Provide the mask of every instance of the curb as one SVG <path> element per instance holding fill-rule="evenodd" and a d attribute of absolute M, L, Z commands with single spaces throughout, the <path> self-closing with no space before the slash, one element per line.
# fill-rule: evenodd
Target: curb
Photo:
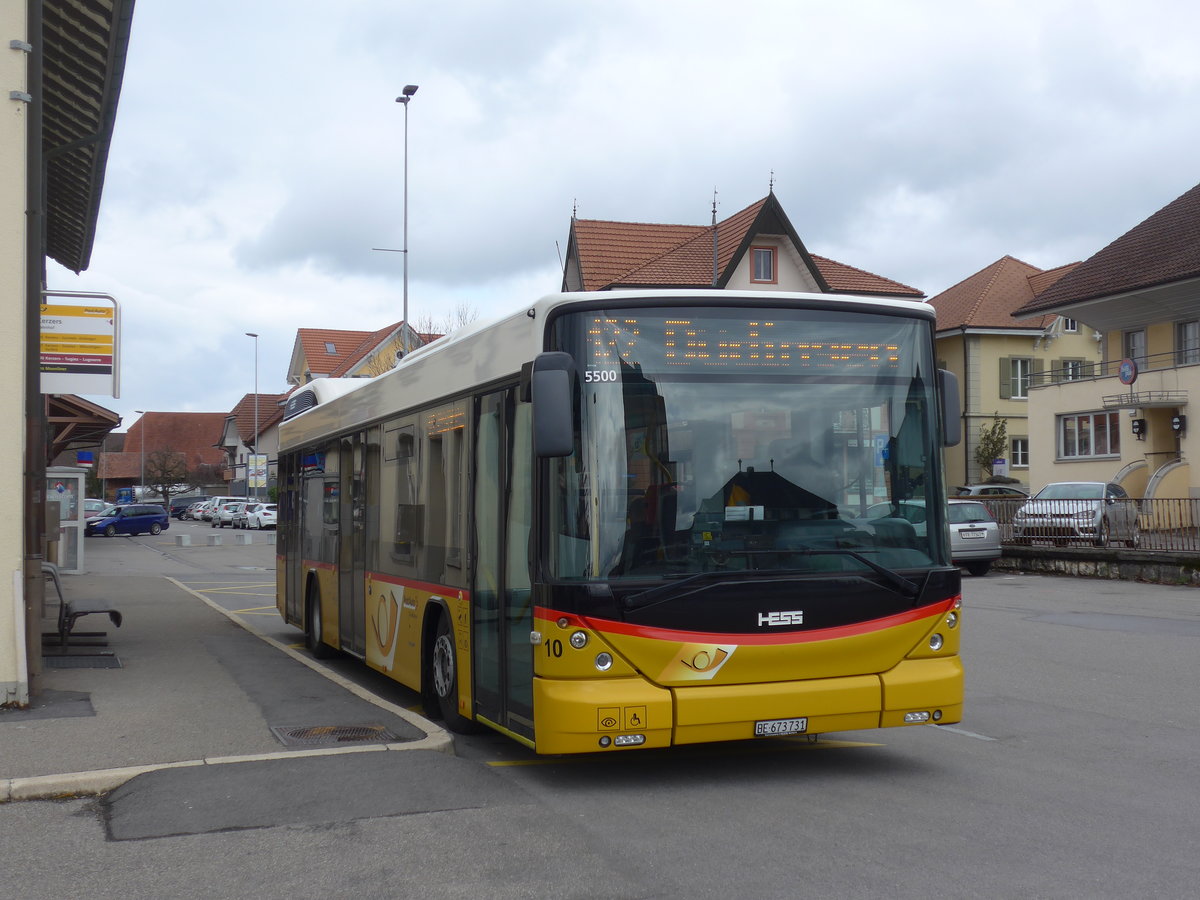
<path fill-rule="evenodd" d="M 444 739 L 440 736 L 428 736 L 418 741 L 342 748 L 317 748 L 309 750 L 285 751 L 237 756 L 213 757 L 195 760 L 51 775 L 0 779 L 0 803 L 28 800 L 65 799 L 72 797 L 100 795 L 112 791 L 137 776 L 166 769 L 235 764 L 240 763 L 376 752 L 422 750 L 431 750 L 453 754 L 452 742 L 447 734 Z"/>
<path fill-rule="evenodd" d="M 40 776 L 31 776 L 0 779 L 0 804 L 14 801 L 60 799 L 104 794 L 115 789 L 135 777 L 164 769 L 374 752 L 428 750 L 454 755 L 453 739 L 447 731 L 427 719 L 378 697 L 354 683 L 265 634 L 208 598 L 168 576 L 163 576 L 172 584 L 202 601 L 240 627 L 358 697 L 405 721 L 425 734 L 424 738 L 413 741 L 339 748 L 319 748 L 244 755 L 235 755 L 166 763 Z"/>

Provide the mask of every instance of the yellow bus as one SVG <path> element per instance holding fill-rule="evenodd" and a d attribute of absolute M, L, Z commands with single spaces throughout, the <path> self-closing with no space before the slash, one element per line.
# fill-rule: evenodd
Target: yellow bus
<path fill-rule="evenodd" d="M 427 712 L 458 732 L 493 727 L 540 753 L 561 755 L 961 720 L 960 575 L 949 554 L 941 448 L 957 442 L 960 419 L 955 376 L 934 367 L 934 311 L 924 303 L 848 296 L 718 291 L 646 291 L 554 294 L 497 321 L 474 324 L 411 353 L 387 373 L 370 379 L 317 379 L 291 395 L 280 430 L 277 606 L 286 621 L 302 629 L 313 654 L 347 653 L 421 694 Z M 915 504 L 926 510 L 923 523 L 899 514 Z"/>

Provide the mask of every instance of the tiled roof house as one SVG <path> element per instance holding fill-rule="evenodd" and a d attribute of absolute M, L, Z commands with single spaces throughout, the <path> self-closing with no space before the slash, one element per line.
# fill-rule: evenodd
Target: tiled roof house
<path fill-rule="evenodd" d="M 925 295 L 915 288 L 833 260 L 810 254 L 791 224 L 774 193 L 714 225 L 702 226 L 654 224 L 572 219 L 562 286 L 563 291 L 593 291 L 626 288 L 702 288 L 779 290 L 872 295 L 905 299 L 921 299 Z"/>
<path fill-rule="evenodd" d="M 1047 436 L 1043 465 L 1030 473 L 1040 481 L 1117 480 L 1135 497 L 1200 498 L 1200 475 L 1191 469 L 1187 459 L 1200 453 L 1200 437 L 1193 437 L 1187 422 L 1191 395 L 1200 396 L 1200 189 L 1197 185 L 1128 231 L 1013 311 L 1016 317 L 1051 313 L 1081 319 L 1103 332 L 1103 361 L 1091 379 L 1035 386 L 1030 395 L 1030 429 Z"/>
<path fill-rule="evenodd" d="M 1045 271 L 1013 257 L 1005 256 L 929 300 L 937 313 L 936 335 L 939 366 L 953 371 L 958 376 L 965 440 L 955 449 L 947 450 L 947 475 L 950 485 L 977 483 L 990 475 L 974 459 L 981 431 L 990 428 L 997 416 L 1007 421 L 1009 475 L 1026 481 L 1032 447 L 1027 419 L 1030 381 L 1048 377 L 1081 377 L 1099 362 L 1100 350 L 1092 329 L 1072 319 L 1046 314 L 1015 320 L 1011 313 L 1071 271 L 1078 262 Z"/>
<path fill-rule="evenodd" d="M 107 491 L 111 495 L 116 487 L 140 483 L 144 458 L 157 451 L 168 450 L 183 453 L 191 470 L 203 465 L 219 468 L 224 461 L 224 453 L 216 446 L 225 420 L 224 413 L 146 412 L 130 426 L 125 436 L 123 452 L 100 452 L 96 475 L 105 482 Z"/>
<path fill-rule="evenodd" d="M 374 331 L 365 331 L 298 328 L 287 376 L 287 383 L 298 387 L 320 377 L 348 377 L 377 375 L 393 367 L 398 353 L 402 351 L 406 325 L 401 321 Z M 411 328 L 407 329 L 410 350 L 432 340 L 437 335 L 424 335 Z"/>

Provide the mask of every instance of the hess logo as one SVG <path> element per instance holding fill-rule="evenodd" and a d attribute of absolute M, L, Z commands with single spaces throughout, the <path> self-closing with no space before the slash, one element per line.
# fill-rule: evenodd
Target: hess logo
<path fill-rule="evenodd" d="M 803 611 L 793 610 L 791 611 L 784 611 L 762 612 L 758 613 L 758 627 L 776 627 L 803 624 Z"/>

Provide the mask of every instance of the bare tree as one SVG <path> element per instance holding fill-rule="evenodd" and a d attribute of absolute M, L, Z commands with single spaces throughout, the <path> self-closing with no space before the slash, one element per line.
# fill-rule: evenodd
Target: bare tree
<path fill-rule="evenodd" d="M 414 329 L 422 335 L 443 335 L 448 334 L 476 320 L 480 314 L 478 309 L 465 301 L 459 301 L 453 309 L 439 317 L 435 317 L 432 313 L 424 312 L 417 317 L 413 325 Z"/>
<path fill-rule="evenodd" d="M 1007 425 L 1007 420 L 1000 418 L 996 411 L 992 424 L 988 426 L 980 425 L 979 441 L 974 451 L 974 460 L 982 469 L 986 471 L 989 478 L 994 477 L 994 460 L 1001 457 L 1006 457 L 1008 452 Z"/>
<path fill-rule="evenodd" d="M 144 470 L 145 486 L 160 496 L 165 507 L 169 508 L 171 496 L 186 493 L 191 490 L 190 473 L 185 454 L 168 447 L 152 451 L 146 456 Z"/>

